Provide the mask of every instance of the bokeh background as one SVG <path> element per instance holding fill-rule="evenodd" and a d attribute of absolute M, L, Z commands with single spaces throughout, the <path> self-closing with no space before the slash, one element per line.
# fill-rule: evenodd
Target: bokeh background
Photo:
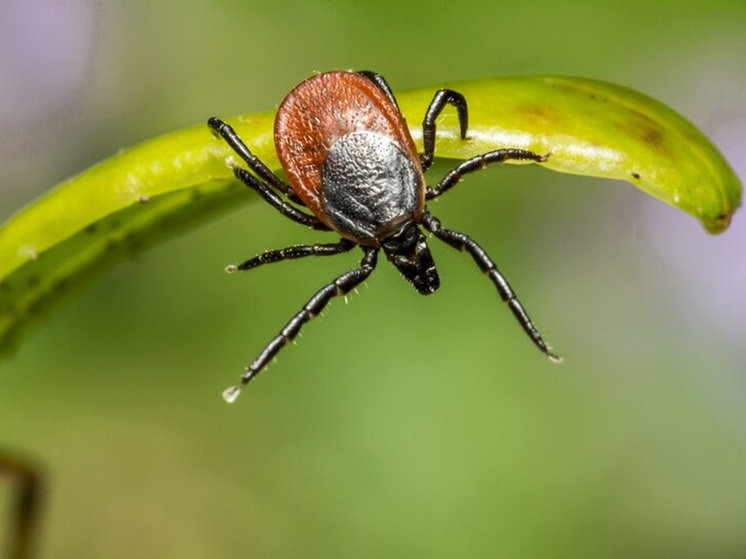
<path fill-rule="evenodd" d="M 472 233 L 494 256 L 564 364 L 552 366 L 534 349 L 469 258 L 433 242 L 444 285 L 436 295 L 422 298 L 384 262 L 349 306 L 336 301 L 232 407 L 219 395 L 317 287 L 356 263 L 358 254 L 278 264 L 240 276 L 225 276 L 223 267 L 266 249 L 326 238 L 291 223 L 258 201 L 122 266 L 57 311 L 0 369 L 0 445 L 40 462 L 49 480 L 40 556 L 53 558 L 360 557 L 620 557 L 746 558 L 746 216 L 738 213 L 725 235 L 709 237 L 695 220 L 643 195 L 625 183 L 576 177 L 526 167 L 490 170 L 469 179 L 434 207 L 445 224 Z M 746 3 L 733 1 L 517 2 L 349 1 L 111 1 L 3 0 L 0 4 L 0 220 L 60 181 L 127 146 L 206 118 L 269 109 L 311 72 L 339 68 L 376 69 L 398 90 L 449 81 L 514 74 L 578 75 L 620 83 L 653 95 L 684 114 L 712 138 L 742 177 L 746 176 Z M 0 546 L 5 534 L 10 487 L 0 479 Z M 441 161 L 429 173 L 433 181 L 449 167 Z"/>

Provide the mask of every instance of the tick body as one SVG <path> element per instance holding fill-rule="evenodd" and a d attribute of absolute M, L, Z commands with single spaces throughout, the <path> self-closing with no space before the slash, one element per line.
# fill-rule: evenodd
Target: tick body
<path fill-rule="evenodd" d="M 387 96 L 369 79 L 359 74 L 348 72 L 333 72 L 316 76 L 302 83 L 287 96 L 278 109 L 275 124 L 275 144 L 279 159 L 295 192 L 304 204 L 326 225 L 344 237 L 364 246 L 380 247 L 381 240 L 408 222 L 418 221 L 424 208 L 425 196 L 424 178 L 415 146 L 400 112 Z"/>
<path fill-rule="evenodd" d="M 340 276 L 319 290 L 247 368 L 240 384 L 225 391 L 225 399 L 233 402 L 245 385 L 299 332 L 302 325 L 320 312 L 333 297 L 344 295 L 368 278 L 375 267 L 380 250 L 418 292 L 426 295 L 438 290 L 440 279 L 423 232 L 423 228 L 454 248 L 469 252 L 479 267 L 490 279 L 534 344 L 553 361 L 561 360 L 550 351 L 505 279 L 485 251 L 467 235 L 446 228 L 428 211 L 426 202 L 443 194 L 465 175 L 488 165 L 512 159 L 541 162 L 547 158 L 525 150 L 507 148 L 485 153 L 464 162 L 452 170 L 433 188 L 426 186 L 424 173 L 433 161 L 437 117 L 448 104 L 453 105 L 458 112 L 462 140 L 466 141 L 468 118 L 466 99 L 456 91 L 442 89 L 435 94 L 423 122 L 424 153 L 419 154 L 394 97 L 384 78 L 375 73 L 338 71 L 316 75 L 299 84 L 281 103 L 276 116 L 274 131 L 275 147 L 289 184 L 285 183 L 258 159 L 227 124 L 213 117 L 208 121 L 209 127 L 234 149 L 253 173 L 239 166 L 234 167 L 235 175 L 288 218 L 307 226 L 336 233 L 341 238 L 337 243 L 298 246 L 266 252 L 235 266 L 229 266 L 228 271 L 246 270 L 268 263 L 314 255 L 318 256 L 340 254 L 358 246 L 364 251 L 360 266 Z"/>

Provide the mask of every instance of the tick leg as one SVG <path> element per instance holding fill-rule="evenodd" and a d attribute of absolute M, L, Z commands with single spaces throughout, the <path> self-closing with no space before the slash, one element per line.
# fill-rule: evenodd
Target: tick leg
<path fill-rule="evenodd" d="M 367 78 L 378 86 L 388 98 L 394 105 L 398 109 L 398 104 L 392 91 L 390 87 L 387 82 L 383 76 L 375 72 L 367 70 L 357 71 L 357 73 Z"/>
<path fill-rule="evenodd" d="M 232 127 L 223 121 L 215 117 L 211 117 L 208 121 L 208 126 L 218 135 L 245 161 L 249 168 L 265 181 L 286 195 L 295 202 L 302 204 L 300 200 L 294 193 L 291 186 L 283 181 L 276 175 L 259 159 L 254 155 L 235 132 Z"/>
<path fill-rule="evenodd" d="M 320 230 L 329 231 L 330 229 L 317 218 L 302 211 L 292 206 L 280 198 L 281 197 L 265 184 L 252 175 L 245 169 L 238 167 L 233 168 L 235 176 L 245 184 L 254 190 L 266 201 L 287 217 L 303 225 Z"/>
<path fill-rule="evenodd" d="M 0 454 L 0 475 L 8 476 L 18 487 L 13 514 L 14 524 L 10 531 L 10 552 L 8 556 L 12 559 L 26 559 L 32 556 L 39 514 L 42 485 L 40 473 L 31 465 L 9 454 Z"/>
<path fill-rule="evenodd" d="M 338 243 L 303 245 L 288 247 L 283 249 L 267 251 L 261 254 L 247 260 L 237 266 L 231 265 L 226 268 L 227 272 L 243 271 L 252 269 L 264 264 L 272 263 L 290 259 L 296 259 L 311 256 L 326 256 L 335 255 L 350 251 L 353 247 L 357 246 L 355 242 L 345 239 L 341 239 Z"/>
<path fill-rule="evenodd" d="M 440 221 L 426 211 L 423 215 L 421 222 L 423 226 L 435 236 L 458 250 L 469 252 L 482 271 L 489 276 L 503 301 L 507 304 L 517 320 L 536 346 L 553 362 L 561 362 L 561 358 L 550 351 L 514 292 L 489 255 L 472 239 L 466 234 L 456 231 L 442 228 Z"/>
<path fill-rule="evenodd" d="M 455 91 L 447 89 L 440 89 L 434 96 L 429 106 L 423 121 L 423 138 L 424 152 L 420 157 L 423 172 L 427 170 L 431 165 L 433 161 L 436 131 L 435 121 L 447 104 L 451 104 L 457 109 L 460 127 L 460 134 L 462 140 L 466 138 L 468 123 L 468 113 L 466 100 L 463 95 Z"/>
<path fill-rule="evenodd" d="M 431 200 L 443 194 L 454 186 L 462 179 L 464 175 L 480 170 L 493 163 L 501 163 L 510 160 L 519 160 L 539 162 L 539 163 L 547 161 L 548 156 L 542 156 L 530 151 L 519 149 L 507 148 L 509 149 L 501 149 L 481 154 L 465 161 L 447 173 L 445 177 L 433 188 L 427 188 L 426 195 L 426 200 Z"/>
<path fill-rule="evenodd" d="M 376 266 L 378 250 L 377 248 L 364 248 L 365 254 L 361 261 L 360 267 L 347 272 L 320 289 L 286 325 L 276 337 L 272 339 L 260 354 L 247 368 L 239 384 L 228 389 L 223 393 L 223 397 L 229 402 L 233 402 L 239 394 L 242 387 L 254 378 L 284 346 L 295 338 L 303 325 L 321 312 L 333 297 L 345 295 L 368 278 Z"/>

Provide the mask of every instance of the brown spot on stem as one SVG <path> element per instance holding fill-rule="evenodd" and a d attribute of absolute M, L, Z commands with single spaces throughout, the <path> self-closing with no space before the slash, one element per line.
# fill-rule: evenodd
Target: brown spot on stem
<path fill-rule="evenodd" d="M 647 143 L 656 147 L 662 146 L 664 140 L 664 136 L 659 130 L 651 128 L 643 127 L 640 130 L 642 139 Z"/>
<path fill-rule="evenodd" d="M 559 115 L 557 112 L 542 106 L 531 105 L 522 108 L 520 112 L 536 125 L 537 128 L 556 127 L 558 122 L 561 120 Z"/>

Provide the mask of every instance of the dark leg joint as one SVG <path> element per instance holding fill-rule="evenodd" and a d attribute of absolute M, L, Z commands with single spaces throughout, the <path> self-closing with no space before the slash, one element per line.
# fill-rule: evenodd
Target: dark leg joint
<path fill-rule="evenodd" d="M 423 153 L 420 157 L 423 171 L 425 171 L 431 166 L 434 156 L 434 151 L 436 132 L 436 128 L 435 121 L 446 105 L 451 104 L 456 108 L 458 115 L 460 127 L 460 138 L 465 140 L 468 127 L 468 112 L 466 100 L 463 95 L 455 91 L 447 89 L 440 89 L 434 96 L 429 106 L 423 121 Z"/>

